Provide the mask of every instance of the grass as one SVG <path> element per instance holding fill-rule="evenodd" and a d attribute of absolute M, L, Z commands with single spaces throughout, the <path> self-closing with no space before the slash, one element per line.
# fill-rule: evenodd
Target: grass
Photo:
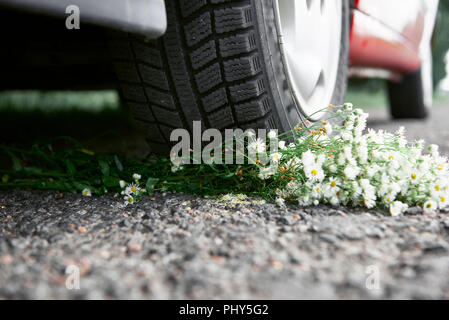
<path fill-rule="evenodd" d="M 194 166 L 193 170 L 183 170 L 176 174 L 171 173 L 172 165 L 170 159 L 163 157 L 154 157 L 143 160 L 129 158 L 115 154 L 97 154 L 85 148 L 83 144 L 69 137 L 60 137 L 34 144 L 27 149 L 11 146 L 0 146 L 0 157 L 11 159 L 7 169 L 0 169 L 1 182 L 0 189 L 25 188 L 66 191 L 77 193 L 88 187 L 95 195 L 101 195 L 110 191 L 117 192 L 121 190 L 118 184 L 120 180 L 130 181 L 133 174 L 138 173 L 144 177 L 146 189 L 150 194 L 156 190 L 163 192 L 168 190 L 180 192 L 186 192 L 203 195 L 209 195 L 227 193 L 231 191 L 258 194 L 263 191 L 263 181 L 257 181 L 252 169 L 240 175 L 236 175 L 237 166 L 203 165 Z M 64 142 L 64 147 L 57 152 L 53 146 Z M 242 183 L 243 176 L 246 180 Z"/>
<path fill-rule="evenodd" d="M 0 111 L 7 111 L 30 112 L 34 111 L 49 112 L 55 112 L 71 110 L 72 111 L 101 112 L 108 110 L 118 110 L 120 106 L 119 99 L 117 92 L 112 90 L 105 91 L 81 91 L 77 92 L 71 91 L 42 92 L 38 91 L 8 91 L 0 93 Z"/>
<path fill-rule="evenodd" d="M 345 101 L 351 101 L 354 105 L 361 106 L 365 109 L 374 109 L 387 108 L 388 106 L 387 94 L 383 91 L 378 90 L 374 91 L 355 89 L 349 88 L 346 97 Z"/>
<path fill-rule="evenodd" d="M 355 105 L 362 107 L 367 110 L 372 109 L 389 109 L 388 95 L 384 83 L 380 81 L 373 81 L 371 85 L 364 85 L 365 81 L 360 83 L 354 80 L 350 80 L 345 100 L 350 101 Z M 434 103 L 435 105 L 449 102 L 449 93 L 436 90 L 434 94 Z"/>

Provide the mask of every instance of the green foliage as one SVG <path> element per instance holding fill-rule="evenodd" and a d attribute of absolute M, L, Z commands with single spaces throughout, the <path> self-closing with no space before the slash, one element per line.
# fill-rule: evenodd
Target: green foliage
<path fill-rule="evenodd" d="M 114 154 L 95 154 L 73 139 L 66 137 L 60 137 L 49 141 L 35 144 L 29 149 L 6 146 L 0 146 L 0 155 L 10 159 L 10 166 L 6 169 L 0 169 L 1 182 L 0 189 L 23 188 L 64 191 L 78 193 L 87 188 L 95 195 L 102 195 L 108 192 L 118 192 L 122 191 L 119 185 L 120 180 L 129 181 L 133 174 L 137 172 L 141 175 L 148 193 L 152 194 L 157 191 L 169 191 L 186 192 L 204 195 L 209 195 L 227 193 L 231 191 L 242 192 L 251 192 L 259 194 L 257 186 L 263 186 L 263 182 L 258 181 L 245 170 L 244 174 L 236 176 L 235 171 L 239 167 L 220 165 L 211 166 L 207 165 L 192 166 L 190 170 L 183 170 L 176 174 L 171 173 L 172 164 L 169 158 L 157 157 L 145 160 L 127 158 Z M 53 146 L 57 141 L 63 140 L 72 146 L 62 151 L 55 151 Z"/>
<path fill-rule="evenodd" d="M 41 111 L 47 113 L 61 110 L 61 108 L 74 110 L 87 111 L 92 113 L 106 110 L 117 110 L 119 107 L 119 98 L 117 92 L 109 89 L 104 91 L 80 91 L 76 92 L 66 91 L 55 91 L 51 92 L 35 91 L 6 91 L 0 93 L 0 110 L 8 110 L 8 109 L 24 111 Z"/>

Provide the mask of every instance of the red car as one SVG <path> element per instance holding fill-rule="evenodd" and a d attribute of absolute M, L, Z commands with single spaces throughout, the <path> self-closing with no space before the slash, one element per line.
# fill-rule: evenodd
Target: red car
<path fill-rule="evenodd" d="M 411 117 L 422 118 L 426 116 L 432 104 L 433 87 L 432 82 L 432 53 L 431 42 L 434 30 L 438 7 L 438 0 L 421 0 L 401 1 L 379 0 L 356 0 L 354 4 L 353 17 L 350 39 L 350 54 L 351 74 L 356 75 L 376 77 L 384 77 L 390 80 L 388 88 L 392 115 L 397 118 Z"/>
<path fill-rule="evenodd" d="M 114 67 L 122 97 L 146 132 L 150 143 L 157 152 L 166 150 L 170 142 L 170 133 L 175 128 L 191 128 L 194 120 L 202 121 L 203 128 L 211 127 L 220 129 L 231 127 L 275 128 L 285 132 L 304 119 L 319 120 L 321 116 L 317 111 L 330 104 L 341 104 L 344 100 L 348 75 L 387 77 L 390 81 L 389 88 L 392 116 L 425 118 L 432 103 L 431 42 L 439 0 L 264 0 L 17 0 L 0 0 L 4 8 L 0 26 L 3 31 L 3 43 L 12 42 L 0 54 L 4 81 L 0 81 L 2 87 L 41 88 L 109 87 L 113 84 L 110 65 Z M 107 38 L 111 52 L 99 45 Z M 48 14 L 66 20 L 49 19 Z"/>

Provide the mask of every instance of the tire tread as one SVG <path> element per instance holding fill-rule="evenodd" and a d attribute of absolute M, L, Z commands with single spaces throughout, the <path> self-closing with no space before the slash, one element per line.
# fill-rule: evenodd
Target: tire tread
<path fill-rule="evenodd" d="M 113 41 L 114 56 L 116 60 L 115 68 L 124 100 L 135 116 L 137 123 L 145 132 L 154 151 L 159 153 L 169 145 L 171 129 L 180 127 L 191 129 L 192 121 L 202 121 L 203 128 L 213 127 L 219 129 L 241 127 L 250 127 L 254 128 L 275 127 L 271 103 L 267 94 L 262 52 L 258 42 L 254 8 L 249 0 L 178 0 L 166 2 L 169 25 L 166 33 L 162 38 L 155 41 L 149 41 L 129 35 L 122 40 L 118 39 Z"/>

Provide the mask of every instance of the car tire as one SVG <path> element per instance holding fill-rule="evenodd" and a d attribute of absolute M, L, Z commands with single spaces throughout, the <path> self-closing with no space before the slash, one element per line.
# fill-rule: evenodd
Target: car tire
<path fill-rule="evenodd" d="M 432 104 L 433 87 L 432 78 L 432 62 L 431 54 L 430 52 L 425 60 L 424 58 L 422 65 L 418 70 L 408 73 L 402 77 L 401 81 L 397 82 L 389 81 L 388 86 L 388 92 L 390 104 L 390 111 L 393 118 L 398 119 L 406 119 L 408 118 L 423 119 L 428 117 Z"/>
<path fill-rule="evenodd" d="M 170 144 L 170 133 L 176 128 L 185 128 L 191 131 L 193 121 L 201 121 L 202 129 L 215 128 L 222 130 L 226 128 L 256 128 L 277 129 L 281 132 L 287 131 L 308 117 L 301 109 L 291 90 L 284 66 L 283 54 L 280 49 L 279 31 L 276 19 L 274 0 L 249 0 L 245 1 L 227 0 L 180 0 L 166 1 L 168 24 L 166 34 L 158 40 L 146 40 L 133 35 L 117 34 L 111 42 L 120 90 L 125 103 L 130 109 L 140 127 L 144 130 L 149 144 L 155 153 L 168 153 Z M 341 44 L 338 52 L 338 69 L 331 97 L 324 106 L 342 103 L 346 92 L 348 61 L 350 12 L 349 1 L 341 0 Z M 297 61 L 306 65 L 309 61 Z"/>

